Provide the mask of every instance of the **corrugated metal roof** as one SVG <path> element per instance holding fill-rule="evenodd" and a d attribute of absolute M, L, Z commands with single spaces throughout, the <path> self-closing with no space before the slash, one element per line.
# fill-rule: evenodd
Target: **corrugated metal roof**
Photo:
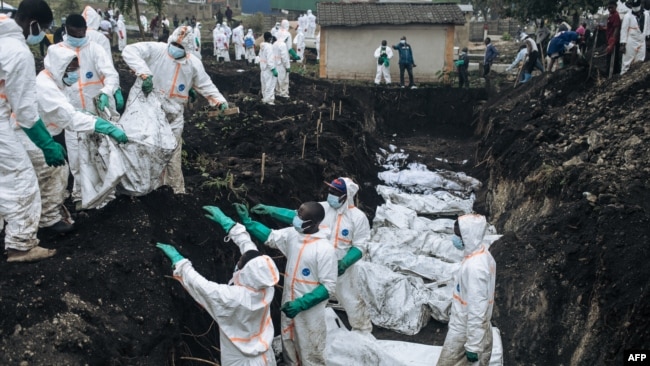
<path fill-rule="evenodd" d="M 465 18 L 457 4 L 408 3 L 347 3 L 317 2 L 318 22 L 321 26 L 354 26 L 384 24 L 456 24 L 460 25 L 465 24 Z"/>

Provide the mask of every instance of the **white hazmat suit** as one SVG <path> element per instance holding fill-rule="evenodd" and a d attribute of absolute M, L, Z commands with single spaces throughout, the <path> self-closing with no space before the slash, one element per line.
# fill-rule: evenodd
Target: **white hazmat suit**
<path fill-rule="evenodd" d="M 244 44 L 244 29 L 241 24 L 233 30 L 232 38 L 232 42 L 235 47 L 235 60 L 240 60 L 245 57 Z"/>
<path fill-rule="evenodd" d="M 276 94 L 281 97 L 289 98 L 289 77 L 290 61 L 289 50 L 292 46 L 291 35 L 289 32 L 289 23 L 287 20 L 283 20 L 280 30 L 276 34 L 277 41 L 273 43 L 274 53 L 275 51 L 276 68 L 278 75 L 276 87 Z"/>
<path fill-rule="evenodd" d="M 476 353 L 479 360 L 478 365 L 488 365 L 492 350 L 492 339 L 491 320 L 493 308 L 496 276 L 496 263 L 483 241 L 487 226 L 485 216 L 474 214 L 459 216 L 458 221 L 461 237 L 464 244 L 464 258 L 458 271 L 455 276 L 451 313 L 446 337 L 437 366 L 467 365 L 466 351 Z"/>
<path fill-rule="evenodd" d="M 316 17 L 313 15 L 311 10 L 307 10 L 307 16 L 306 14 L 307 22 L 307 31 L 306 35 L 309 37 L 313 37 L 315 33 L 316 27 Z"/>
<path fill-rule="evenodd" d="M 163 185 L 168 185 L 172 187 L 175 193 L 185 193 L 184 180 L 181 167 L 182 135 L 184 123 L 183 113 L 184 107 L 189 98 L 188 94 L 191 87 L 206 98 L 211 106 L 218 106 L 227 101 L 215 86 L 200 60 L 186 51 L 186 56 L 180 59 L 173 59 L 168 52 L 169 43 L 175 42 L 183 46 L 185 50 L 191 50 L 194 45 L 194 38 L 191 26 L 181 26 L 176 29 L 169 38 L 168 44 L 157 42 L 143 42 L 127 45 L 122 53 L 123 58 L 127 65 L 140 77 L 149 75 L 153 76 L 153 92 L 159 93 L 164 99 L 163 107 L 168 121 L 178 143 L 171 160 L 163 173 Z"/>
<path fill-rule="evenodd" d="M 276 66 L 277 63 L 273 44 L 266 42 L 262 42 L 260 46 L 259 56 L 260 64 L 260 76 L 261 82 L 262 102 L 264 103 L 273 105 L 275 100 L 275 90 L 277 81 L 277 77 L 273 75 L 273 70 L 277 71 Z"/>
<path fill-rule="evenodd" d="M 36 104 L 35 65 L 34 58 L 25 41 L 22 28 L 12 19 L 5 14 L 0 14 L 0 193 L 0 221 L 6 220 L 4 248 L 27 251 L 38 246 L 37 230 L 41 213 L 41 201 L 37 178 L 29 158 L 23 146 L 12 129 L 10 118 L 13 112 L 21 127 L 32 128 L 39 118 Z"/>
<path fill-rule="evenodd" d="M 174 275 L 193 298 L 213 317 L 219 326 L 221 358 L 221 366 L 249 366 L 276 365 L 275 356 L 271 346 L 274 334 L 274 327 L 271 319 L 270 308 L 274 294 L 274 287 L 279 281 L 279 271 L 270 257 L 263 255 L 252 259 L 245 264 L 244 268 L 234 273 L 231 286 L 208 281 L 195 270 L 189 260 L 183 259 L 175 264 Z M 241 254 L 257 248 L 242 224 L 236 224 L 229 232 L 229 237 L 239 246 Z"/>
<path fill-rule="evenodd" d="M 622 56 L 621 76 L 622 75 L 627 72 L 632 64 L 638 62 L 642 62 L 645 60 L 646 48 L 646 41 L 644 32 L 641 29 L 636 16 L 634 15 L 632 11 L 628 11 L 623 18 L 620 33 L 620 43 L 624 44 L 625 52 Z"/>
<path fill-rule="evenodd" d="M 383 54 L 388 60 L 392 59 L 393 55 L 392 47 L 388 46 L 379 46 L 375 51 L 374 56 L 378 61 L 377 65 L 376 70 L 375 84 L 379 85 L 381 81 L 382 75 L 386 84 L 391 84 L 391 78 L 389 66 L 386 66 L 386 62 L 379 63 L 379 59 Z"/>
<path fill-rule="evenodd" d="M 272 231 L 264 245 L 280 250 L 287 258 L 282 299 L 282 304 L 295 300 L 311 292 L 321 284 L 326 288 L 331 297 L 335 292 L 337 273 L 337 264 L 335 251 L 328 240 L 329 230 L 322 229 L 313 234 L 301 234 L 292 227 Z M 292 319 L 281 313 L 281 336 L 283 344 L 283 352 L 285 364 L 289 366 L 305 365 L 303 366 L 325 365 L 323 353 L 325 348 L 327 331 L 325 320 L 325 313 L 326 301 L 322 301 L 316 305 L 299 313 Z"/>
<path fill-rule="evenodd" d="M 345 181 L 347 193 L 346 201 L 339 209 L 334 208 L 327 202 L 320 202 L 325 211 L 325 217 L 320 225 L 326 225 L 331 230 L 330 241 L 336 252 L 337 260 L 341 260 L 353 245 L 363 253 L 367 253 L 367 242 L 370 237 L 370 226 L 367 216 L 358 208 L 354 204 L 354 199 L 360 187 L 349 178 L 341 178 Z M 336 297 L 346 311 L 352 330 L 370 334 L 372 326 L 366 305 L 355 286 L 358 279 L 353 265 L 338 277 L 336 285 Z"/>
<path fill-rule="evenodd" d="M 194 42 L 195 40 L 194 46 L 192 49 L 192 53 L 201 60 L 202 59 L 201 50 L 201 33 L 200 28 L 201 30 L 202 26 L 200 22 L 197 22 L 195 27 L 193 28 L 194 38 Z"/>
<path fill-rule="evenodd" d="M 252 29 L 248 29 L 248 31 L 245 37 L 244 38 L 245 52 L 245 56 L 248 63 L 254 63 L 255 61 L 256 56 L 255 51 L 255 40 Z"/>
<path fill-rule="evenodd" d="M 114 93 L 119 87 L 119 75 L 114 68 L 111 55 L 106 53 L 100 45 L 91 41 L 89 36 L 90 30 L 86 30 L 88 41 L 80 47 L 72 47 L 65 40 L 51 47 L 65 47 L 76 53 L 79 60 L 79 78 L 77 82 L 63 91 L 70 102 L 75 108 L 92 113 L 96 113 L 94 98 L 102 93 L 107 95 L 114 106 L 113 97 Z M 80 167 L 79 148 L 79 139 L 76 130 L 64 129 L 70 171 L 75 179 L 73 186 L 72 197 L 73 201 L 81 201 L 81 187 L 78 183 Z"/>
<path fill-rule="evenodd" d="M 127 36 L 125 24 L 123 15 L 121 14 L 120 13 L 117 23 L 118 48 L 121 52 L 127 44 Z"/>
<path fill-rule="evenodd" d="M 229 43 L 227 38 L 224 32 L 222 27 L 217 27 L 213 32 L 213 39 L 215 50 L 215 54 L 219 62 L 221 58 L 226 62 L 230 62 L 229 51 Z"/>
<path fill-rule="evenodd" d="M 99 31 L 99 27 L 102 19 L 100 15 L 90 6 L 86 6 L 83 11 L 82 15 L 86 21 L 87 26 L 86 35 L 90 41 L 94 42 L 100 45 L 104 50 L 107 54 L 110 60 L 111 64 L 113 64 L 110 41 L 108 37 L 107 37 Z"/>
<path fill-rule="evenodd" d="M 300 58 L 301 59 L 296 62 L 301 63 L 303 63 L 304 59 L 305 43 L 305 37 L 302 29 L 298 28 L 296 36 L 294 39 L 292 43 L 296 45 L 296 49 L 297 53 Z"/>

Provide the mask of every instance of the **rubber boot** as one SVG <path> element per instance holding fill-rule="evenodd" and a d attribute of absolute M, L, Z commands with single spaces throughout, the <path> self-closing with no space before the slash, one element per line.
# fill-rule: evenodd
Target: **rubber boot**
<path fill-rule="evenodd" d="M 520 82 L 523 83 L 525 83 L 529 81 L 532 77 L 533 76 L 529 73 L 525 73 L 524 75 L 524 79 Z"/>

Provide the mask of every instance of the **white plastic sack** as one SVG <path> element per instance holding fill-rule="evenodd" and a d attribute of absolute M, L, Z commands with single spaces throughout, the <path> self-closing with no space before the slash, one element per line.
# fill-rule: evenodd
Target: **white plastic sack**
<path fill-rule="evenodd" d="M 405 191 L 411 193 L 431 193 L 436 190 L 443 189 L 447 191 L 455 191 L 466 195 L 473 191 L 478 190 L 481 186 L 480 181 L 461 172 L 455 172 L 444 170 L 439 170 L 435 172 L 429 171 L 426 166 L 420 163 L 409 163 L 408 169 L 402 170 L 394 169 L 378 173 L 378 178 L 388 185 L 401 188 Z"/>
<path fill-rule="evenodd" d="M 115 125 L 124 130 L 129 140 L 127 144 L 118 144 L 110 137 L 95 133 L 79 133 L 80 179 L 83 208 L 94 208 L 105 204 L 117 188 L 117 193 L 132 195 L 144 195 L 160 187 L 162 172 L 169 161 L 176 146 L 176 141 L 161 106 L 161 97 L 156 93 L 151 93 L 146 98 L 141 91 L 142 79 L 137 79 L 128 98 L 125 112 Z"/>
<path fill-rule="evenodd" d="M 120 146 L 126 175 L 119 181 L 118 193 L 137 196 L 146 194 L 160 187 L 162 183 L 161 179 L 162 173 L 170 160 L 177 143 L 161 105 L 161 96 L 157 93 L 151 93 L 145 97 L 141 90 L 141 79 L 138 78 L 129 95 L 124 113 L 117 124 L 124 130 L 129 139 L 129 143 Z"/>
<path fill-rule="evenodd" d="M 376 188 L 379 195 L 387 202 L 406 207 L 415 211 L 420 214 L 455 215 L 460 215 L 473 212 L 473 206 L 475 198 L 473 192 L 468 199 L 461 198 L 445 191 L 437 191 L 430 194 L 413 194 L 403 193 L 397 188 L 379 185 Z"/>

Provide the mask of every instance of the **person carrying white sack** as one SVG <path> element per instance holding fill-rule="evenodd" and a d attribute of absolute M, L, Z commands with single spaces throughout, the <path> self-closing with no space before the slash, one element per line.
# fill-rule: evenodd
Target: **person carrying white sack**
<path fill-rule="evenodd" d="M 183 113 L 185 104 L 195 98 L 197 92 L 205 97 L 211 106 L 224 110 L 228 108 L 228 103 L 206 72 L 201 61 L 190 53 L 194 45 L 194 35 L 190 26 L 181 26 L 176 29 L 169 38 L 167 44 L 159 42 L 140 42 L 126 46 L 122 54 L 123 59 L 126 63 L 142 81 L 142 92 L 146 95 L 153 91 L 160 94 L 164 101 L 162 105 L 171 128 L 177 141 L 177 146 L 169 163 L 163 173 L 162 184 L 170 186 L 176 194 L 181 194 L 185 193 L 184 181 L 181 164 L 182 138 L 184 123 Z"/>
<path fill-rule="evenodd" d="M 484 216 L 476 214 L 468 214 L 459 217 L 455 223 L 454 231 L 455 235 L 452 239 L 452 244 L 459 250 L 464 250 L 464 258 L 454 280 L 453 298 L 448 330 L 437 365 L 442 366 L 450 366 L 465 365 L 469 363 L 482 366 L 488 366 L 491 357 L 493 342 L 491 324 L 491 319 L 493 310 L 496 278 L 496 263 L 483 239 L 487 229 L 487 223 Z"/>
<path fill-rule="evenodd" d="M 49 132 L 53 136 L 60 134 L 64 129 L 80 133 L 95 132 L 108 135 L 119 143 L 124 143 L 128 142 L 127 136 L 122 130 L 103 119 L 79 110 L 73 106 L 64 91 L 76 83 L 79 77 L 80 67 L 76 52 L 57 43 L 49 47 L 47 55 L 44 60 L 45 69 L 40 72 L 36 78 L 38 111 Z M 70 232 L 73 228 L 73 221 L 63 203 L 67 195 L 66 191 L 68 183 L 69 170 L 67 165 L 55 167 L 48 166 L 41 150 L 36 147 L 22 131 L 16 126 L 16 132 L 24 145 L 37 175 L 41 196 L 41 204 L 42 208 L 39 227 L 48 227 L 58 233 Z"/>
<path fill-rule="evenodd" d="M 268 256 L 260 253 L 243 226 L 227 218 L 217 206 L 203 206 L 209 214 L 205 216 L 221 224 L 229 239 L 239 247 L 241 256 L 236 265 L 232 278 L 228 284 L 220 284 L 207 280 L 194 269 L 191 262 L 183 257 L 173 246 L 161 243 L 156 244 L 172 262 L 174 278 L 178 280 L 196 302 L 209 313 L 219 326 L 219 341 L 221 353 L 221 366 L 276 366 L 274 351 L 271 346 L 274 335 L 274 327 L 271 318 L 270 309 L 274 296 L 274 286 L 279 282 L 280 274 L 273 260 Z"/>
<path fill-rule="evenodd" d="M 336 286 L 336 298 L 345 310 L 352 330 L 365 335 L 370 335 L 372 331 L 372 324 L 367 310 L 367 306 L 356 288 L 355 283 L 358 279 L 353 267 L 356 262 L 360 260 L 367 248 L 367 243 L 370 237 L 370 227 L 368 219 L 364 212 L 354 205 L 354 200 L 359 190 L 359 186 L 348 177 L 339 177 L 326 184 L 329 188 L 326 201 L 319 202 L 325 213 L 322 224 L 331 229 L 329 239 L 336 252 L 338 263 L 338 276 Z M 251 208 L 251 212 L 262 215 L 267 215 L 281 222 L 289 224 L 293 221 L 297 211 L 286 208 L 259 204 Z"/>
<path fill-rule="evenodd" d="M 106 108 L 111 109 L 114 105 L 117 110 L 122 110 L 124 100 L 119 85 L 119 75 L 113 65 L 112 57 L 98 44 L 92 41 L 86 20 L 78 14 L 70 14 L 66 20 L 66 30 L 67 34 L 64 41 L 53 46 L 68 48 L 78 55 L 78 60 L 80 68 L 78 80 L 63 91 L 72 105 L 77 109 L 95 114 L 98 110 L 102 111 Z M 81 201 L 81 187 L 79 183 L 80 166 L 79 147 L 79 138 L 75 130 L 64 129 L 69 167 L 75 180 L 72 191 L 72 200 L 76 204 Z M 93 99 L 97 98 L 97 106 Z"/>

